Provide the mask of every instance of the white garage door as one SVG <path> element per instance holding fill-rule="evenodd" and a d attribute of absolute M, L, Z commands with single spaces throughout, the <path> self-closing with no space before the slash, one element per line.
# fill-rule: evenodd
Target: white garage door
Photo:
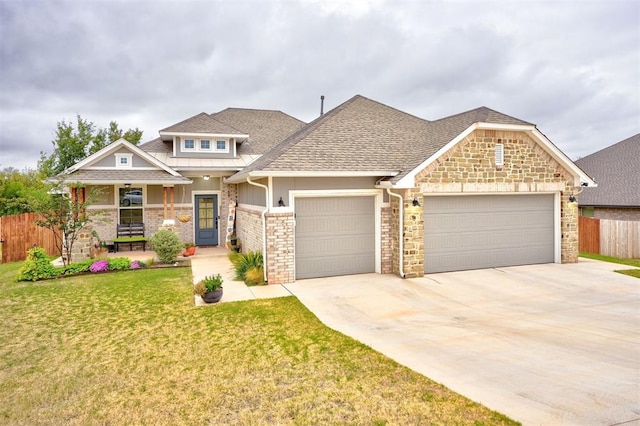
<path fill-rule="evenodd" d="M 550 194 L 527 195 L 432 196 L 424 198 L 425 252 L 425 272 L 429 273 L 554 262 L 554 196 Z"/>
<path fill-rule="evenodd" d="M 295 235 L 295 259 L 297 279 L 375 272 L 375 220 L 374 197 L 342 197 L 296 198 L 295 203 L 296 224 Z"/>

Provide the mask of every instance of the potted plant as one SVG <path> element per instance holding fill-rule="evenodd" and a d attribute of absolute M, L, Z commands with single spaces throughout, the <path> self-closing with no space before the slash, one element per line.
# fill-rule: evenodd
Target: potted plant
<path fill-rule="evenodd" d="M 206 276 L 194 286 L 194 293 L 201 296 L 203 300 L 207 303 L 217 303 L 221 299 L 223 294 L 223 290 L 222 286 L 223 280 L 220 274 Z"/>
<path fill-rule="evenodd" d="M 185 257 L 188 257 L 194 255 L 196 250 L 196 246 L 192 242 L 188 242 L 184 244 L 185 250 L 182 255 Z"/>

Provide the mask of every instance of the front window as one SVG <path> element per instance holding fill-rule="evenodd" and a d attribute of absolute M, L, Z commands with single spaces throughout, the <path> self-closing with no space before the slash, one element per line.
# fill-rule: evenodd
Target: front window
<path fill-rule="evenodd" d="M 219 151 L 227 151 L 227 141 L 223 140 L 217 140 L 216 143 L 216 150 Z"/>
<path fill-rule="evenodd" d="M 209 140 L 200 140 L 200 149 L 203 150 L 210 150 L 211 148 L 211 141 Z"/>
<path fill-rule="evenodd" d="M 119 222 L 120 224 L 139 223 L 143 223 L 143 187 L 126 187 L 124 188 L 119 188 L 119 209 L 120 217 Z"/>
<path fill-rule="evenodd" d="M 195 149 L 195 140 L 191 139 L 185 139 L 184 142 L 184 149 L 187 150 L 191 150 Z"/>

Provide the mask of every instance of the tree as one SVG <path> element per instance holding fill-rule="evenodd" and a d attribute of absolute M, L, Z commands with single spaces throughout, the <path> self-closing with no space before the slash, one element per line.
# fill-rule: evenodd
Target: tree
<path fill-rule="evenodd" d="M 32 212 L 34 208 L 30 205 L 31 200 L 43 200 L 47 195 L 47 188 L 41 176 L 37 171 L 30 169 L 26 169 L 21 172 L 14 168 L 10 167 L 0 171 L 0 216 L 11 215 Z"/>
<path fill-rule="evenodd" d="M 62 121 L 57 123 L 55 138 L 52 142 L 54 149 L 52 154 L 48 156 L 44 151 L 40 153 L 41 157 L 37 168 L 44 176 L 49 177 L 55 176 L 90 155 L 98 151 L 110 143 L 123 137 L 136 146 L 141 141 L 142 131 L 137 128 L 128 130 L 124 132 L 120 129 L 116 121 L 111 121 L 108 129 L 96 129 L 95 124 L 77 115 L 77 123 Z"/>
<path fill-rule="evenodd" d="M 82 183 L 69 184 L 64 182 L 61 176 L 52 186 L 43 200 L 32 200 L 30 204 L 34 207 L 34 211 L 40 215 L 41 219 L 36 220 L 36 225 L 49 229 L 53 233 L 56 247 L 63 260 L 64 265 L 70 264 L 72 258 L 73 246 L 85 227 L 93 221 L 93 217 L 103 213 L 99 211 L 87 212 L 87 208 L 95 197 L 95 193 L 85 194 L 86 188 Z"/>

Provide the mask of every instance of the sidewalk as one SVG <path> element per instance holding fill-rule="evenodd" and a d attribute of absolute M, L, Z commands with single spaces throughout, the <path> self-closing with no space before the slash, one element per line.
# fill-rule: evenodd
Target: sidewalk
<path fill-rule="evenodd" d="M 222 299 L 219 303 L 266 298 L 271 298 L 289 296 L 293 295 L 286 288 L 281 285 L 274 285 L 256 286 L 248 287 L 241 281 L 237 281 L 233 280 L 234 272 L 231 264 L 227 256 L 228 250 L 224 247 L 198 247 L 195 255 L 190 257 L 194 285 L 205 276 L 220 273 L 223 279 L 223 285 L 224 291 Z M 194 296 L 196 306 L 205 306 L 210 305 L 202 301 L 199 296 Z"/>

